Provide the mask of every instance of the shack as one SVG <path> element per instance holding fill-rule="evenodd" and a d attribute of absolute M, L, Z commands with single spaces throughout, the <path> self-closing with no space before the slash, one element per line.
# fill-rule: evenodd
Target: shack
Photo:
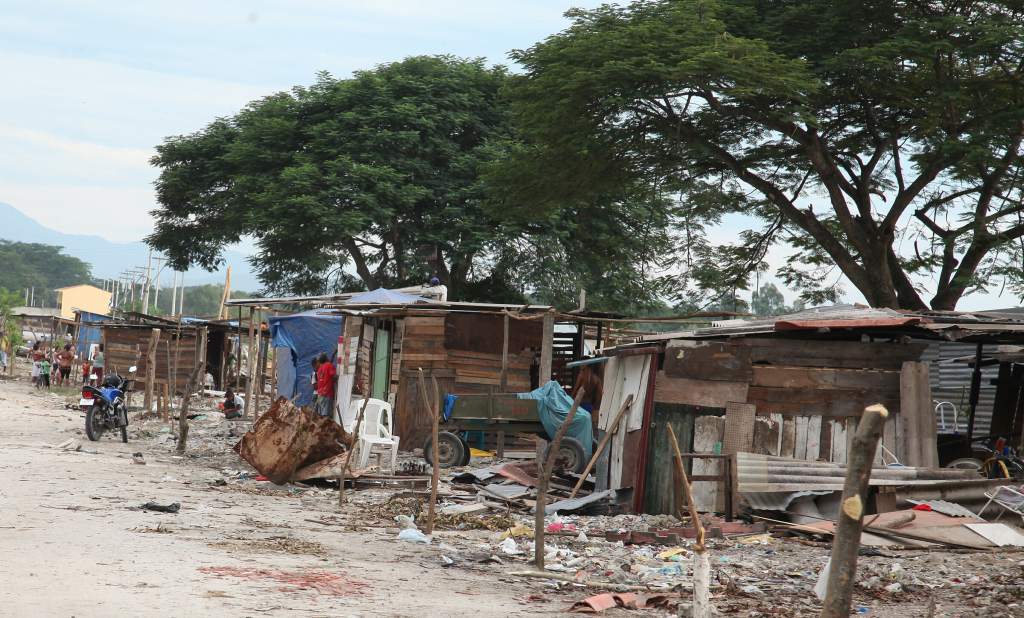
<path fill-rule="evenodd" d="M 914 313 L 840 305 L 767 319 L 725 321 L 708 328 L 640 337 L 637 342 L 605 350 L 605 392 L 598 428 L 605 431 L 629 394 L 635 398 L 623 420 L 625 431 L 617 432 L 611 444 L 607 476 L 609 487 L 632 493 L 631 504 L 636 511 L 669 512 L 673 509 L 672 451 L 665 427 L 671 425 L 688 460 L 700 509 L 710 511 L 735 510 L 737 476 L 736 454 L 749 453 L 770 457 L 844 464 L 863 408 L 880 402 L 890 410 L 876 458 L 876 466 L 894 463 L 931 470 L 958 457 L 970 457 L 988 435 L 975 434 L 984 364 L 1000 365 L 990 424 L 993 436 L 1012 437 L 1014 447 L 1021 444 L 1024 368 L 1007 344 L 1024 342 L 1024 322 L 1012 318 L 932 312 Z M 933 398 L 934 375 L 942 364 L 960 361 L 971 363 L 966 410 L 960 408 L 959 431 L 940 437 L 941 414 L 952 415 Z M 970 358 L 949 359 L 942 347 L 972 345 L 975 352 Z M 796 491 L 792 486 L 759 486 L 761 494 Z"/>

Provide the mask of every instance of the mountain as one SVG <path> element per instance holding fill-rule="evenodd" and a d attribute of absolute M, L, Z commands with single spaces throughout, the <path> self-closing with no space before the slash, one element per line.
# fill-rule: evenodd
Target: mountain
<path fill-rule="evenodd" d="M 125 269 L 137 266 L 145 267 L 148 249 L 144 242 L 115 243 L 94 235 L 67 234 L 47 228 L 9 204 L 0 202 L 0 239 L 24 242 L 30 242 L 62 246 L 65 254 L 79 258 L 92 266 L 92 275 L 98 278 L 115 278 Z M 245 255 L 236 251 L 225 251 L 224 261 L 232 267 L 232 289 L 253 292 L 260 289 L 260 283 L 252 272 Z M 194 268 L 186 272 L 184 280 L 186 285 L 215 284 L 224 285 L 224 269 L 213 273 Z M 169 285 L 171 276 L 165 271 L 162 277 L 162 284 Z"/>

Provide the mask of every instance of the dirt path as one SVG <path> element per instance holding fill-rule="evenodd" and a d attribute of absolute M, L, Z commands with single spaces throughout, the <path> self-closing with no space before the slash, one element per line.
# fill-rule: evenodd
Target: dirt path
<path fill-rule="evenodd" d="M 204 460 L 174 458 L 168 448 L 147 439 L 132 439 L 127 445 L 109 438 L 90 444 L 81 433 L 83 421 L 77 411 L 63 409 L 64 398 L 32 392 L 26 381 L 0 381 L 0 590 L 0 616 L 256 615 L 369 616 L 552 616 L 567 606 L 560 600 L 539 603 L 526 600 L 538 587 L 502 578 L 502 570 L 492 565 L 474 570 L 443 570 L 438 543 L 429 547 L 396 541 L 396 530 L 346 531 L 343 526 L 325 526 L 304 520 L 337 517 L 336 492 L 269 489 L 262 496 L 215 484 L 224 475 Z M 177 515 L 143 511 L 136 508 L 147 501 L 182 503 Z M 80 441 L 85 452 L 52 448 L 70 438 Z M 131 453 L 142 451 L 147 465 L 132 464 Z"/>

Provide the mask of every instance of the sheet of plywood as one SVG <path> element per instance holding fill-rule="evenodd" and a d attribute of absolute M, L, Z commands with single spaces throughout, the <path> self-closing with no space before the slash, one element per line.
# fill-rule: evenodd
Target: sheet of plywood
<path fill-rule="evenodd" d="M 1007 546 L 1024 547 L 1024 535 L 1004 524 L 1000 523 L 965 523 L 964 526 L 999 547 Z"/>
<path fill-rule="evenodd" d="M 725 425 L 725 417 L 706 415 L 696 417 L 694 424 L 693 453 L 720 453 Z M 718 481 L 695 481 L 692 488 L 695 503 L 699 512 L 721 512 L 724 507 L 724 496 L 720 496 Z M 692 475 L 713 475 L 721 473 L 722 465 L 719 460 L 714 460 L 695 458 L 692 464 Z"/>
<path fill-rule="evenodd" d="M 781 435 L 781 415 L 773 419 L 773 415 L 758 415 L 755 419 L 754 426 L 753 443 L 750 452 L 768 455 L 778 455 L 778 451 Z"/>
<path fill-rule="evenodd" d="M 750 452 L 753 445 L 754 435 L 754 426 L 756 414 L 756 407 L 750 404 L 738 402 L 729 402 L 725 404 L 726 416 L 723 440 L 723 454 L 734 454 L 740 452 Z"/>
<path fill-rule="evenodd" d="M 715 381 L 749 382 L 751 374 L 750 349 L 744 346 L 737 346 L 730 342 L 675 340 L 666 344 L 664 356 L 664 370 L 667 376 Z"/>
<path fill-rule="evenodd" d="M 664 371 L 658 371 L 654 392 L 655 401 L 673 404 L 703 406 L 717 408 L 725 408 L 728 402 L 747 402 L 748 382 L 737 382 L 702 380 L 683 378 L 675 378 L 665 375 Z"/>
<path fill-rule="evenodd" d="M 925 467 L 937 465 L 937 458 L 934 416 L 932 405 L 927 364 L 918 362 L 904 362 L 902 369 L 900 383 L 900 413 L 904 423 L 903 441 L 905 465 Z"/>

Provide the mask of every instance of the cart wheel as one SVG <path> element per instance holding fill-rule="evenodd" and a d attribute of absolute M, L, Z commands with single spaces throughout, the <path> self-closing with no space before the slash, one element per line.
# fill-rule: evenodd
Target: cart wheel
<path fill-rule="evenodd" d="M 561 470 L 569 471 L 580 474 L 587 464 L 583 445 L 576 439 L 564 436 L 559 446 L 558 456 L 555 461 L 555 468 Z M 551 444 L 549 443 L 544 455 L 545 459 L 547 459 Z"/>
<path fill-rule="evenodd" d="M 464 449 L 465 454 L 461 461 L 458 465 L 463 466 L 469 465 L 471 458 L 471 449 L 468 443 L 465 439 L 462 434 L 457 434 L 460 440 Z"/>
<path fill-rule="evenodd" d="M 462 461 L 467 458 L 469 454 L 467 446 L 458 435 L 446 431 L 438 432 L 438 458 L 440 467 L 447 468 L 462 465 Z M 429 465 L 433 460 L 433 448 L 432 439 L 428 438 L 427 442 L 424 448 L 424 456 Z"/>

